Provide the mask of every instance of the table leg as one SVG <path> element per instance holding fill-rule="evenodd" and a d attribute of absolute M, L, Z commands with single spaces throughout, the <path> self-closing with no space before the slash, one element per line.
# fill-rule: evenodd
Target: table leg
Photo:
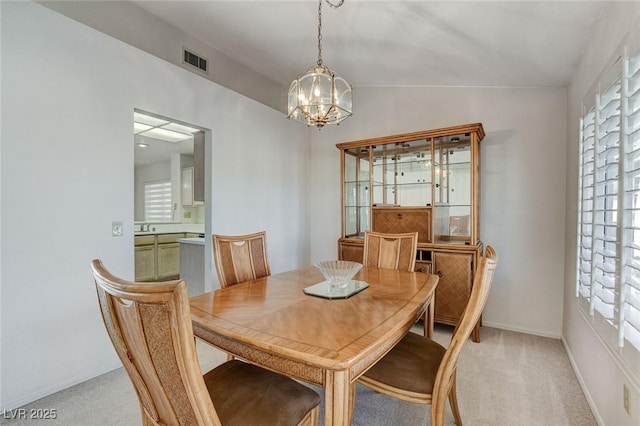
<path fill-rule="evenodd" d="M 434 328 L 435 304 L 435 296 L 433 296 L 425 312 L 424 319 L 423 318 L 424 326 L 424 336 L 429 338 L 433 338 Z"/>
<path fill-rule="evenodd" d="M 352 389 L 350 384 L 348 371 L 334 371 L 328 370 L 325 374 L 325 410 L 324 414 L 325 426 L 346 426 L 350 424 L 351 416 L 351 407 Z"/>
<path fill-rule="evenodd" d="M 350 390 L 349 411 L 348 424 L 351 425 L 353 420 L 353 416 L 355 408 L 356 396 L 356 384 L 355 382 L 350 385 Z"/>

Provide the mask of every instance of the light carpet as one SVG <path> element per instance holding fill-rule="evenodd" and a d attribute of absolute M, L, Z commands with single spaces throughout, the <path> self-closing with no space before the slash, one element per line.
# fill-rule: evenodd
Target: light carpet
<path fill-rule="evenodd" d="M 575 376 L 560 340 L 501 330 L 488 327 L 481 327 L 481 343 L 468 342 L 462 351 L 458 366 L 458 397 L 463 423 L 467 426 L 481 425 L 558 426 L 593 426 L 597 425 Z M 67 426 L 114 425 L 140 425 L 141 420 L 137 398 L 128 377 L 122 368 L 113 371 L 59 392 L 23 407 L 28 415 L 30 409 L 56 409 L 56 420 L 6 419 L 13 413 L 5 413 L 0 424 L 13 425 L 62 425 Z M 412 426 L 429 424 L 430 407 L 396 400 L 358 385 L 353 426 Z M 197 347 L 203 372 L 226 360 L 225 354 L 199 341 Z M 435 339 L 446 347 L 451 336 L 451 327 L 436 325 Z M 447 403 L 446 425 L 455 425 Z M 315 388 L 321 395 L 323 389 Z M 417 326 L 413 331 L 421 333 Z"/>

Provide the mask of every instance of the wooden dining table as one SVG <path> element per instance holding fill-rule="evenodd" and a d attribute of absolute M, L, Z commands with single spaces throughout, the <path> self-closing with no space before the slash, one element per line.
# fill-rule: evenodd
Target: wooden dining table
<path fill-rule="evenodd" d="M 349 425 L 355 402 L 355 383 L 358 377 L 389 351 L 424 314 L 434 295 L 439 276 L 423 273 L 364 267 L 353 279 L 366 282 L 369 287 L 351 297 L 342 299 L 327 299 L 305 294 L 302 289 L 325 280 L 316 267 L 310 266 L 249 281 L 190 298 L 193 327 L 196 336 L 236 357 L 299 380 L 324 387 L 325 393 L 325 425 Z"/>

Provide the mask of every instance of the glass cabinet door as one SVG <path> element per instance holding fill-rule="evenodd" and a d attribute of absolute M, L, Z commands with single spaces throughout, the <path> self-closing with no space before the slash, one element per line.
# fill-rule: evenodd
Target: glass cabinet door
<path fill-rule="evenodd" d="M 432 180 L 431 141 L 423 139 L 414 141 L 383 145 L 373 147 L 373 206 L 426 206 L 431 205 L 432 193 L 431 186 Z"/>
<path fill-rule="evenodd" d="M 467 134 L 456 135 L 434 138 L 434 238 L 436 242 L 469 243 L 471 238 L 472 186 L 471 172 L 472 168 L 471 135 Z"/>
<path fill-rule="evenodd" d="M 370 230 L 370 161 L 369 148 L 365 147 L 363 148 L 353 148 L 345 151 L 344 162 L 344 192 L 345 236 L 363 236 L 365 231 Z"/>

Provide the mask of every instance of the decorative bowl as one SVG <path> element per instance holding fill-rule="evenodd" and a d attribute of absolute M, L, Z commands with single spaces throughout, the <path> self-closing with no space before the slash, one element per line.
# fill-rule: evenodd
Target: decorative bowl
<path fill-rule="evenodd" d="M 322 274 L 329 283 L 329 289 L 336 289 L 345 288 L 349 282 L 363 266 L 361 263 L 349 261 L 337 260 L 328 260 L 326 261 L 317 261 L 314 265 Z"/>

